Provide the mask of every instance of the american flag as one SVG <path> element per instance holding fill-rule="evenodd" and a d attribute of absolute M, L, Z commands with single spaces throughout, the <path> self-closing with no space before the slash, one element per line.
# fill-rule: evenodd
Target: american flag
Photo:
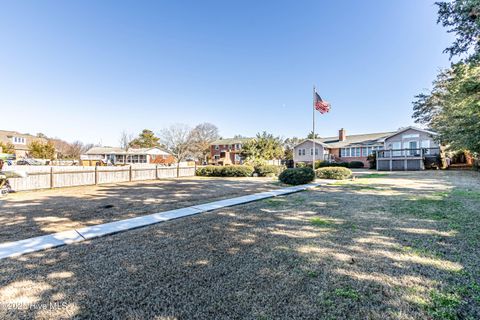
<path fill-rule="evenodd" d="M 322 114 L 326 113 L 330 111 L 330 104 L 322 99 L 316 91 L 315 94 L 315 102 L 314 100 L 315 109 L 321 113 Z"/>

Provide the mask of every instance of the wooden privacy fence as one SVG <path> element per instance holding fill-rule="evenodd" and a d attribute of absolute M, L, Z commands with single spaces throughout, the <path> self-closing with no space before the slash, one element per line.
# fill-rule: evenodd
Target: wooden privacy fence
<path fill-rule="evenodd" d="M 173 178 L 177 177 L 177 167 L 166 167 L 154 165 L 143 165 L 141 166 L 103 167 L 84 167 L 68 166 L 64 167 L 46 166 L 18 166 L 3 168 L 7 170 L 18 170 L 27 172 L 28 176 L 24 178 L 10 178 L 9 181 L 13 190 L 18 191 L 54 188 L 77 186 L 102 184 L 122 182 Z M 179 172 L 179 177 L 188 177 L 195 176 L 195 167 L 180 167 Z"/>

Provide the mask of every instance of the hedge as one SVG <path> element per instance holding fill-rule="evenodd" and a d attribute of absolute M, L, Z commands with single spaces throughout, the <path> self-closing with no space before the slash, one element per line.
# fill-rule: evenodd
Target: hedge
<path fill-rule="evenodd" d="M 244 165 L 233 165 L 229 166 L 208 166 L 197 168 L 196 173 L 197 176 L 205 176 L 226 177 L 248 177 L 253 175 L 254 169 L 253 167 Z"/>
<path fill-rule="evenodd" d="M 334 162 L 322 161 L 318 161 L 314 164 L 316 169 L 320 168 L 329 167 L 336 167 L 355 168 L 363 168 L 365 164 L 361 161 L 343 162 Z"/>
<path fill-rule="evenodd" d="M 346 179 L 352 176 L 352 172 L 350 169 L 341 167 L 325 167 L 327 168 L 323 168 L 317 169 L 315 173 L 318 178 L 329 179 L 334 179 L 339 180 Z"/>
<path fill-rule="evenodd" d="M 315 179 L 315 173 L 312 168 L 308 167 L 304 167 L 306 168 L 292 168 L 284 170 L 279 176 L 279 180 L 284 183 L 292 185 L 297 185 L 309 183 Z"/>
<path fill-rule="evenodd" d="M 318 170 L 318 168 L 329 167 L 347 167 L 349 166 L 349 162 L 332 162 L 322 161 L 318 163 L 317 162 L 315 166 Z"/>
<path fill-rule="evenodd" d="M 352 161 L 348 163 L 348 168 L 364 168 L 364 163 L 361 161 Z"/>
<path fill-rule="evenodd" d="M 255 171 L 254 172 L 260 177 L 271 177 L 278 176 L 285 168 L 284 166 L 268 165 L 259 165 L 255 167 Z"/>

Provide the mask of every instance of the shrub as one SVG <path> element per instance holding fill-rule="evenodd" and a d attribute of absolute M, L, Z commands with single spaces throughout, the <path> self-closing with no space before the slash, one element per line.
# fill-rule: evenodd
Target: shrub
<path fill-rule="evenodd" d="M 362 168 L 364 167 L 364 163 L 361 161 L 353 161 L 348 163 L 348 168 Z"/>
<path fill-rule="evenodd" d="M 255 172 L 258 176 L 263 177 L 272 177 L 277 176 L 286 168 L 282 166 L 270 165 L 260 165 L 255 167 Z"/>
<path fill-rule="evenodd" d="M 206 166 L 204 167 L 200 167 L 196 169 L 196 175 L 199 176 L 214 176 L 214 172 L 218 171 L 218 168 L 220 167 L 212 166 Z"/>
<path fill-rule="evenodd" d="M 318 178 L 329 179 L 334 179 L 339 180 L 346 179 L 352 176 L 352 171 L 347 168 L 339 167 L 326 167 L 328 168 L 323 168 L 316 170 L 316 175 Z"/>
<path fill-rule="evenodd" d="M 306 163 L 302 162 L 296 162 L 296 167 L 299 168 L 303 168 L 307 167 Z"/>
<path fill-rule="evenodd" d="M 229 177 L 248 177 L 252 175 L 254 171 L 253 167 L 244 165 L 233 165 L 231 166 L 207 166 L 196 169 L 196 175 L 201 176 Z"/>
<path fill-rule="evenodd" d="M 442 161 L 440 156 L 425 156 L 424 161 L 424 165 L 425 169 L 438 169 L 442 168 Z"/>
<path fill-rule="evenodd" d="M 253 167 L 245 165 L 230 165 L 232 166 L 228 166 L 222 167 L 221 174 L 221 176 L 228 177 L 248 177 L 253 175 L 254 169 Z"/>
<path fill-rule="evenodd" d="M 474 162 L 472 168 L 473 170 L 480 171 L 480 160 L 476 160 L 478 159 L 474 160 Z"/>
<path fill-rule="evenodd" d="M 368 155 L 367 160 L 369 163 L 370 170 L 371 169 L 376 169 L 376 153 L 371 153 L 373 154 Z"/>
<path fill-rule="evenodd" d="M 347 162 L 331 162 L 323 161 L 318 163 L 318 167 L 316 164 L 316 168 L 331 167 L 348 167 L 349 165 L 349 163 Z"/>
<path fill-rule="evenodd" d="M 315 173 L 312 168 L 308 167 L 304 167 L 306 168 L 293 168 L 284 170 L 279 176 L 279 180 L 284 183 L 292 185 L 297 185 L 309 183 L 315 179 Z"/>

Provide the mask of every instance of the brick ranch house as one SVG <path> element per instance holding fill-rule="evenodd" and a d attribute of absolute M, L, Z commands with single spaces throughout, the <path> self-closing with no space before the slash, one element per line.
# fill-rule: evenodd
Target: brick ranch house
<path fill-rule="evenodd" d="M 170 154 L 156 147 L 150 148 L 129 148 L 127 151 L 121 148 L 109 147 L 93 147 L 80 156 L 81 164 L 85 166 L 96 165 L 101 162 L 115 164 L 137 164 L 135 163 L 153 164 L 172 165 L 175 161 L 174 157 Z"/>
<path fill-rule="evenodd" d="M 426 156 L 434 156 L 439 154 L 440 150 L 440 146 L 434 139 L 436 133 L 426 130 L 413 127 L 407 127 L 396 131 L 376 133 L 352 135 L 348 136 L 345 129 L 339 129 L 339 136 L 315 139 L 315 160 L 338 162 L 344 162 L 359 161 L 363 162 L 365 167 L 369 167 L 367 156 L 373 153 L 377 153 L 377 170 L 423 170 L 423 158 Z M 311 164 L 313 156 L 313 139 L 306 139 L 294 147 L 294 163 L 302 162 Z"/>
<path fill-rule="evenodd" d="M 210 159 L 213 164 L 242 164 L 244 160 L 240 153 L 244 144 L 254 138 L 232 138 L 230 139 L 220 139 L 215 141 L 211 143 L 210 148 Z"/>

